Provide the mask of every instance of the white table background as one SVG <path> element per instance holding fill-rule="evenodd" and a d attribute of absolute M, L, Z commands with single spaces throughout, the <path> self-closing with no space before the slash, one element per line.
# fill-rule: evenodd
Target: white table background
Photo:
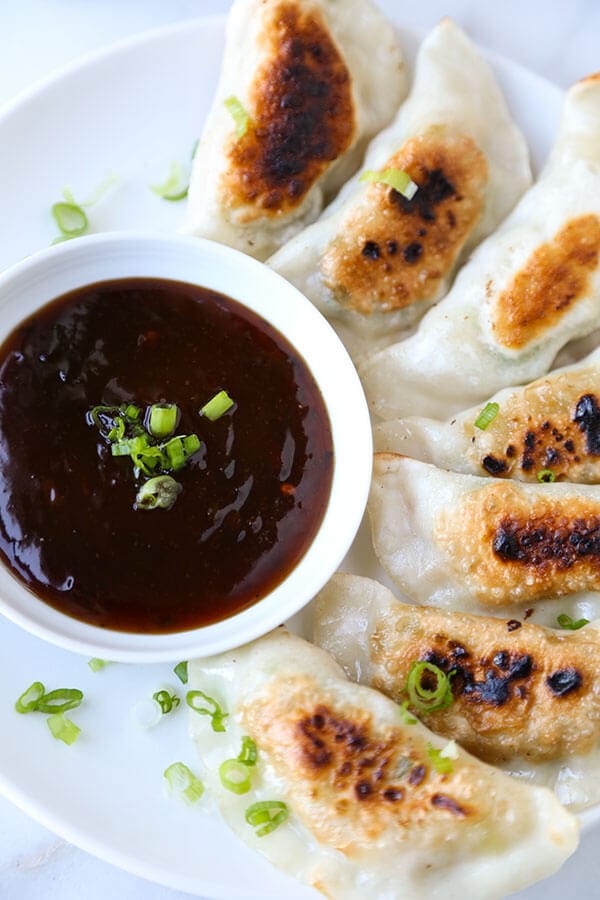
<path fill-rule="evenodd" d="M 226 11 L 231 0 L 0 0 L 0 106 L 53 70 L 97 48 L 133 34 L 181 20 Z M 446 14 L 455 18 L 476 41 L 516 61 L 563 87 L 600 68 L 600 2 L 594 0 L 455 0 L 380 0 L 380 5 L 388 14 L 401 6 L 406 27 L 427 30 Z M 183 900 L 188 895 L 154 885 L 116 869 L 71 846 L 38 825 L 0 797 L 0 900 L 107 900 Z M 594 900 L 600 896 L 600 833 L 587 834 L 576 856 L 569 861 L 557 878 L 519 894 L 519 900 L 562 900 L 566 897 Z M 11 224 L 3 217 L 0 232 Z"/>

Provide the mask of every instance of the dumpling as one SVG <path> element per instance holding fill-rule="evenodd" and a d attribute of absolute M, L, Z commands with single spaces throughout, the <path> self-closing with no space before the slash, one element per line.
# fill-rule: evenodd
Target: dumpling
<path fill-rule="evenodd" d="M 432 760 L 447 744 L 420 724 L 404 725 L 397 705 L 376 691 L 350 683 L 328 654 L 282 629 L 243 648 L 190 664 L 190 687 L 213 697 L 228 714 L 226 734 L 212 732 L 207 716 L 192 715 L 192 732 L 210 785 L 226 820 L 238 835 L 288 873 L 338 900 L 404 900 L 456 900 L 467 895 L 474 900 L 499 898 L 555 871 L 577 844 L 577 823 L 546 788 L 530 787 L 480 762 L 457 747 L 451 773 L 438 773 Z M 218 774 L 223 760 L 237 757 L 244 735 L 255 741 L 258 756 L 251 792 L 240 795 L 225 789 Z M 257 836 L 245 820 L 245 811 L 256 803 L 277 803 L 281 819 L 287 809 L 290 817 L 269 834 Z"/>
<path fill-rule="evenodd" d="M 375 450 L 396 452 L 458 472 L 536 482 L 556 479 L 582 483 L 600 483 L 600 348 L 578 364 L 555 371 L 524 387 L 505 389 L 492 397 L 489 403 L 498 405 L 497 411 L 487 404 L 461 412 L 445 422 L 419 417 L 409 417 L 378 424 L 374 429 Z M 493 417 L 485 427 L 475 426 L 478 419 L 484 426 L 488 415 Z"/>
<path fill-rule="evenodd" d="M 220 241 L 262 260 L 320 214 L 325 198 L 333 194 L 358 166 L 367 141 L 390 121 L 407 90 L 405 69 L 393 27 L 369 0 L 235 0 L 229 15 L 220 81 L 194 159 L 184 231 Z"/>
<path fill-rule="evenodd" d="M 426 315 L 415 335 L 372 355 L 361 368 L 361 375 L 372 410 L 384 420 L 413 414 L 443 419 L 457 411 L 486 399 L 502 387 L 530 382 L 549 370 L 559 350 L 569 341 L 585 336 L 597 327 L 600 314 L 600 73 L 577 83 L 567 94 L 557 140 L 546 167 L 535 187 L 530 189 L 502 225 L 476 251 L 459 274 L 449 294 Z"/>
<path fill-rule="evenodd" d="M 412 664 L 420 660 L 430 663 L 447 673 L 454 672 L 449 681 L 454 701 L 447 708 L 425 713 L 409 704 L 408 708 L 438 735 L 457 740 L 468 751 L 489 762 L 496 763 L 522 757 L 530 761 L 556 760 L 566 755 L 588 754 L 600 740 L 600 622 L 590 624 L 577 631 L 557 631 L 526 623 L 403 604 L 384 586 L 370 579 L 340 574 L 335 575 L 315 599 L 314 641 L 333 655 L 351 677 L 384 692 L 398 703 L 407 702 L 406 683 Z"/>
<path fill-rule="evenodd" d="M 496 79 L 472 43 L 455 23 L 446 18 L 432 31 L 420 48 L 412 91 L 393 124 L 370 144 L 362 169 L 377 172 L 395 169 L 407 172 L 419 188 L 411 201 L 385 183 L 362 184 L 356 176 L 318 222 L 287 243 L 268 263 L 303 291 L 331 319 L 352 351 L 377 337 L 390 343 L 394 330 L 412 323 L 447 290 L 457 263 L 507 215 L 531 181 L 526 142 L 510 116 Z"/>
<path fill-rule="evenodd" d="M 582 613 L 587 619 L 600 617 L 600 486 L 566 484 L 527 484 L 454 473 L 398 455 L 381 453 L 375 455 L 373 480 L 368 505 L 374 549 L 384 569 L 411 600 L 427 604 L 515 617 L 519 606 L 535 606 L 537 622 L 545 621 L 537 612 L 540 601 L 593 591 L 585 600 L 594 604 L 594 615 Z M 553 600 L 542 608 L 551 625 L 559 612 L 572 612 L 563 601 Z"/>

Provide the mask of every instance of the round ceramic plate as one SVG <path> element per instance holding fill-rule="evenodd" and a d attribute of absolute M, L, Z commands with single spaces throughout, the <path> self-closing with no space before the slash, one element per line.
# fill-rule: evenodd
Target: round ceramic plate
<path fill-rule="evenodd" d="M 303 900 L 319 895 L 283 876 L 237 841 L 207 803 L 190 809 L 163 794 L 163 769 L 179 759 L 196 768 L 184 711 L 168 717 L 152 730 L 142 730 L 131 715 L 132 706 L 161 687 L 179 685 L 169 666 L 110 665 L 94 675 L 83 658 L 48 645 L 3 620 L 0 624 L 0 672 L 3 688 L 0 709 L 0 789 L 20 807 L 61 836 L 100 857 L 146 878 L 216 900 Z M 110 171 L 120 180 L 89 213 L 92 231 L 146 227 L 172 232 L 182 222 L 183 204 L 163 202 L 147 186 L 164 181 L 174 159 L 187 166 L 215 88 L 223 45 L 224 24 L 221 18 L 188 23 L 122 43 L 66 70 L 18 100 L 0 116 L 0 188 L 5 226 L 0 244 L 0 269 L 51 243 L 57 232 L 49 211 L 68 184 L 79 202 L 90 196 Z M 490 58 L 516 118 L 530 141 L 534 167 L 538 170 L 553 139 L 563 97 L 558 88 L 506 60 Z M 48 687 L 80 687 L 87 700 L 72 716 L 83 731 L 73 748 L 52 739 L 42 718 L 16 715 L 13 703 L 33 680 L 41 680 Z M 345 568 L 367 575 L 375 573 L 364 533 L 355 543 Z M 417 37 L 401 32 L 408 61 L 414 57 Z"/>

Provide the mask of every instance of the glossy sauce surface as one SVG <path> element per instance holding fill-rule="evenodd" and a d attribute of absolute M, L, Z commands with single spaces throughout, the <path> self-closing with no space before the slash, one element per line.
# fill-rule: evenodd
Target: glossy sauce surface
<path fill-rule="evenodd" d="M 154 279 L 127 279 L 91 285 L 57 299 L 20 325 L 0 347 L 0 557 L 37 596 L 62 611 L 96 625 L 126 631 L 157 633 L 187 629 L 221 620 L 254 603 L 284 579 L 306 551 L 321 522 L 330 493 L 333 465 L 331 428 L 321 395 L 302 358 L 274 328 L 233 300 L 194 285 Z M 86 420 L 88 410 L 97 405 L 137 404 L 143 408 L 157 402 L 176 402 L 181 412 L 177 434 L 198 434 L 202 447 L 175 476 L 183 489 L 172 509 L 134 510 L 137 486 L 130 457 L 112 457 L 110 446 Z M 236 405 L 213 424 L 198 412 L 222 388 L 228 391 Z"/>

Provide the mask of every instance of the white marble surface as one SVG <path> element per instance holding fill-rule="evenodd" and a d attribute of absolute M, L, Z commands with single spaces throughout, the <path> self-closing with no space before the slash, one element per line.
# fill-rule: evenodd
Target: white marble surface
<path fill-rule="evenodd" d="M 107 43 L 139 32 L 183 19 L 226 11 L 230 0 L 17 0 L 0 0 L 0 105 L 53 70 Z M 593 0 L 505 0 L 501 4 L 481 0 L 422 0 L 416 3 L 402 3 L 405 25 L 418 29 L 429 29 L 444 13 L 453 16 L 479 42 L 533 70 L 564 87 L 600 67 L 600 2 Z M 57 838 L 0 797 L 0 900 L 105 900 L 106 896 L 127 900 L 181 900 L 186 895 L 144 881 L 101 862 Z M 584 836 L 581 848 L 556 877 L 519 895 L 520 900 L 564 900 L 564 896 L 588 900 L 599 897 L 600 870 L 599 833 Z M 381 6 L 389 13 L 399 8 L 398 0 L 381 0 Z"/>

